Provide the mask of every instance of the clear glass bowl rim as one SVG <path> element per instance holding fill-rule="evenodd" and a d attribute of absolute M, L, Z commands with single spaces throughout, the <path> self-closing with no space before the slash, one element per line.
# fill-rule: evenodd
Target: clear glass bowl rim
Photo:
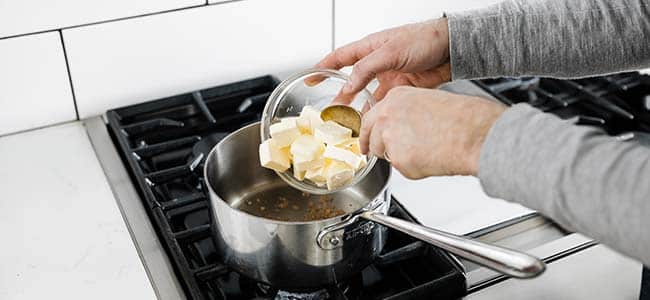
<path fill-rule="evenodd" d="M 270 138 L 270 133 L 269 128 L 271 125 L 276 112 L 285 96 L 292 90 L 294 84 L 298 83 L 311 76 L 318 75 L 335 78 L 348 82 L 350 78 L 347 74 L 337 70 L 318 68 L 313 68 L 304 70 L 291 75 L 281 82 L 274 90 L 269 97 L 262 113 L 260 125 L 260 136 L 262 142 Z M 374 166 L 377 159 L 374 155 L 367 154 L 367 165 L 361 170 L 356 172 L 354 178 L 346 185 L 329 191 L 326 187 L 319 187 L 306 181 L 300 181 L 295 178 L 288 171 L 282 172 L 276 172 L 285 182 L 294 188 L 313 194 L 322 195 L 334 193 L 343 190 L 360 182 L 370 171 Z M 364 98 L 369 99 L 369 105 L 373 106 L 375 101 L 370 92 L 365 88 L 358 93 L 364 94 Z"/>

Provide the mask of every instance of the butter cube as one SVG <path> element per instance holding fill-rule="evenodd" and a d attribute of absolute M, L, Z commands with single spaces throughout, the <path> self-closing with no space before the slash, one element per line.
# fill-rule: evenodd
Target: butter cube
<path fill-rule="evenodd" d="M 357 170 L 359 170 L 367 166 L 367 164 L 368 164 L 366 155 L 360 155 L 361 159 L 361 162 L 358 167 Z"/>
<path fill-rule="evenodd" d="M 351 138 L 352 131 L 348 128 L 344 127 L 333 121 L 326 121 L 321 124 L 314 129 L 314 136 L 329 145 L 337 145 Z"/>
<path fill-rule="evenodd" d="M 306 177 L 306 173 L 312 170 L 323 168 L 325 159 L 321 157 L 314 160 L 307 160 L 301 157 L 294 157 L 293 162 L 293 173 L 295 178 L 302 181 Z"/>
<path fill-rule="evenodd" d="M 320 111 L 317 110 L 310 106 L 305 106 L 302 110 L 299 117 L 297 118 L 297 122 L 298 126 L 303 133 L 308 134 L 313 134 L 314 128 L 318 126 L 323 123 L 323 122 L 320 116 Z"/>
<path fill-rule="evenodd" d="M 327 188 L 330 190 L 336 189 L 344 186 L 353 179 L 354 175 L 354 170 L 344 163 L 336 161 L 334 161 L 326 168 L 326 180 Z"/>
<path fill-rule="evenodd" d="M 354 137 L 345 141 L 339 145 L 337 146 L 339 146 L 354 153 L 358 155 L 361 155 L 359 140 L 359 138 L 354 138 Z"/>
<path fill-rule="evenodd" d="M 325 183 L 326 181 L 325 170 L 327 169 L 324 167 L 320 167 L 322 168 L 318 168 L 307 170 L 304 177 L 316 183 Z"/>
<path fill-rule="evenodd" d="M 284 147 L 288 146 L 296 140 L 301 134 L 296 122 L 295 116 L 290 118 L 284 118 L 279 122 L 275 123 L 270 126 L 270 136 L 274 139 L 276 144 L 280 147 Z"/>
<path fill-rule="evenodd" d="M 358 169 L 361 163 L 361 156 L 356 154 L 351 151 L 347 150 L 334 146 L 328 145 L 325 149 L 324 154 L 323 152 L 323 157 L 342 162 L 346 164 L 354 170 Z"/>
<path fill-rule="evenodd" d="M 297 169 L 294 163 L 293 170 L 293 175 L 296 179 L 301 181 L 304 180 L 306 173 L 306 171 L 300 170 L 298 167 Z"/>
<path fill-rule="evenodd" d="M 290 148 L 290 152 L 293 157 L 298 157 L 304 161 L 310 161 L 315 159 L 319 157 L 323 152 L 325 148 L 323 142 L 314 137 L 310 135 L 301 135 L 291 144 Z"/>
<path fill-rule="evenodd" d="M 299 156 L 294 156 L 293 162 L 294 168 L 296 168 L 301 171 L 305 171 L 324 167 L 325 163 L 325 159 L 321 157 L 314 159 L 307 159 L 303 157 Z"/>
<path fill-rule="evenodd" d="M 326 182 L 325 181 L 319 182 L 318 181 L 313 183 L 315 184 L 319 187 L 324 187 L 326 186 Z"/>
<path fill-rule="evenodd" d="M 290 166 L 290 160 L 289 153 L 286 148 L 284 149 L 278 146 L 274 139 L 269 139 L 260 144 L 259 149 L 259 154 L 260 162 L 263 167 L 271 169 L 279 172 L 283 172 L 287 170 Z"/>

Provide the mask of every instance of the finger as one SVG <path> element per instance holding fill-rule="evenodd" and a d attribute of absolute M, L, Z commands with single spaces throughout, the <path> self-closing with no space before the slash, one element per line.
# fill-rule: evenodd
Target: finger
<path fill-rule="evenodd" d="M 369 142 L 369 153 L 370 153 L 379 158 L 384 158 L 385 147 L 383 139 L 383 134 L 384 126 L 381 124 L 375 124 L 372 129 L 370 133 Z"/>
<path fill-rule="evenodd" d="M 338 70 L 346 66 L 351 66 L 373 51 L 368 37 L 348 44 L 338 48 L 324 57 L 324 58 L 314 66 L 317 68 L 335 69 Z M 304 80 L 305 84 L 309 86 L 314 86 L 323 81 L 326 77 L 316 76 L 312 76 Z M 348 104 L 352 101 L 352 97 L 349 95 L 339 95 L 335 99 L 339 99 L 337 104 Z"/>
<path fill-rule="evenodd" d="M 362 39 L 338 48 L 329 54 L 315 65 L 319 68 L 340 69 L 346 66 L 351 66 L 372 52 L 373 50 L 367 38 Z"/>
<path fill-rule="evenodd" d="M 343 94 L 355 94 L 362 90 L 369 82 L 375 78 L 377 74 L 392 69 L 395 64 L 394 55 L 389 52 L 385 46 L 373 52 L 372 52 L 362 59 L 355 63 L 350 77 L 350 81 L 345 85 L 342 91 Z"/>
<path fill-rule="evenodd" d="M 347 105 L 351 103 L 356 95 L 357 94 L 346 94 L 341 91 L 343 90 L 339 90 L 339 91 L 332 102 L 332 105 L 341 104 Z"/>
<path fill-rule="evenodd" d="M 435 88 L 444 83 L 451 81 L 451 68 L 449 62 L 439 66 L 434 69 L 422 72 L 409 74 L 406 76 L 407 80 L 407 84 L 419 87 L 431 88 Z"/>
<path fill-rule="evenodd" d="M 326 76 L 317 74 L 318 75 L 313 75 L 308 77 L 304 79 L 304 83 L 308 86 L 311 87 L 315 86 L 326 79 L 327 78 Z"/>
<path fill-rule="evenodd" d="M 363 107 L 361 111 L 362 115 L 368 112 L 370 109 L 371 108 L 369 103 L 367 102 L 365 102 Z"/>
<path fill-rule="evenodd" d="M 363 115 L 359 137 L 360 149 L 362 153 L 366 154 L 369 150 L 369 144 L 370 134 L 377 119 L 383 108 L 382 102 L 375 105 L 370 109 Z"/>
<path fill-rule="evenodd" d="M 386 95 L 388 92 L 393 86 L 392 84 L 387 83 L 383 83 L 379 85 L 373 94 L 374 99 L 378 100 L 376 101 L 381 101 Z"/>

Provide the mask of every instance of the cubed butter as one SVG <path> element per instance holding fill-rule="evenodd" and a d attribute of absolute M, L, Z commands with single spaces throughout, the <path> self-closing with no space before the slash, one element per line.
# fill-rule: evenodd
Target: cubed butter
<path fill-rule="evenodd" d="M 336 161 L 333 161 L 326 169 L 326 182 L 328 190 L 333 190 L 344 186 L 352 180 L 354 176 L 354 170 L 344 163 Z"/>
<path fill-rule="evenodd" d="M 296 167 L 295 163 L 294 162 L 293 171 L 293 176 L 298 180 L 303 181 L 305 177 L 306 173 L 307 172 Z"/>
<path fill-rule="evenodd" d="M 286 148 L 283 149 L 277 145 L 276 141 L 272 138 L 267 140 L 260 144 L 259 149 L 259 154 L 260 162 L 262 166 L 279 172 L 283 172 L 287 170 L 290 166 L 290 160 L 289 153 Z"/>
<path fill-rule="evenodd" d="M 305 171 L 314 169 L 321 168 L 324 166 L 325 159 L 323 157 L 319 157 L 315 159 L 308 159 L 298 156 L 294 156 L 293 161 L 294 168 L 298 168 L 300 170 Z"/>
<path fill-rule="evenodd" d="M 325 170 L 326 170 L 325 166 L 320 168 L 312 169 L 306 171 L 305 178 L 315 183 L 325 183 L 326 181 Z"/>
<path fill-rule="evenodd" d="M 300 136 L 291 144 L 290 148 L 290 152 L 293 157 L 300 157 L 304 161 L 308 160 L 310 161 L 316 159 L 321 156 L 325 148 L 325 146 L 322 141 L 310 135 L 305 134 Z"/>
<path fill-rule="evenodd" d="M 361 162 L 358 167 L 357 170 L 359 170 L 367 166 L 367 164 L 368 164 L 366 155 L 360 155 L 361 159 Z"/>
<path fill-rule="evenodd" d="M 344 127 L 333 121 L 327 121 L 314 128 L 314 136 L 329 145 L 337 145 L 351 138 L 352 131 L 348 128 Z"/>
<path fill-rule="evenodd" d="M 345 141 L 339 145 L 336 145 L 350 151 L 358 155 L 361 155 L 359 140 L 359 138 L 357 138 L 353 137 Z"/>
<path fill-rule="evenodd" d="M 317 110 L 310 106 L 304 106 L 297 120 L 298 127 L 299 127 L 302 133 L 309 134 L 313 134 L 314 128 L 318 126 L 323 123 L 323 122 L 320 116 L 320 111 Z"/>
<path fill-rule="evenodd" d="M 308 171 L 324 167 L 324 163 L 325 159 L 321 157 L 313 160 L 307 160 L 303 158 L 294 156 L 293 159 L 293 174 L 295 178 L 302 181 L 305 178 Z"/>
<path fill-rule="evenodd" d="M 270 136 L 274 139 L 276 144 L 280 147 L 285 147 L 291 145 L 301 134 L 296 122 L 296 117 L 290 118 L 284 118 L 279 122 L 275 123 L 270 126 Z"/>
<path fill-rule="evenodd" d="M 354 170 L 358 169 L 361 163 L 361 156 L 354 153 L 348 150 L 343 149 L 335 146 L 327 145 L 324 152 L 323 157 L 342 162 L 346 164 Z"/>

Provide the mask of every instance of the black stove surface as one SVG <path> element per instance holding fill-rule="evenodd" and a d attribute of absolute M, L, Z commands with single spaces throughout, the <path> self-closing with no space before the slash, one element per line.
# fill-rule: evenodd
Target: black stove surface
<path fill-rule="evenodd" d="M 641 74 L 637 72 L 624 73 L 573 80 L 564 80 L 536 77 L 487 79 L 473 81 L 504 104 L 511 105 L 518 103 L 526 102 L 542 110 L 556 115 L 564 119 L 573 119 L 577 125 L 584 125 L 597 126 L 609 134 L 624 139 L 634 138 L 634 132 L 650 132 L 650 76 Z"/>
<path fill-rule="evenodd" d="M 231 270 L 221 262 L 211 237 L 209 202 L 206 196 L 202 175 L 202 163 L 212 146 L 230 132 L 260 119 L 262 109 L 269 94 L 279 82 L 274 77 L 266 76 L 107 111 L 109 130 L 146 207 L 149 216 L 173 264 L 177 275 L 189 299 L 437 299 L 454 299 L 466 294 L 465 279 L 459 265 L 446 253 L 395 231 L 389 231 L 386 246 L 378 259 L 350 280 L 309 292 L 280 291 L 275 288 L 244 277 Z M 394 198 L 389 213 L 393 216 L 414 221 L 412 217 Z"/>

